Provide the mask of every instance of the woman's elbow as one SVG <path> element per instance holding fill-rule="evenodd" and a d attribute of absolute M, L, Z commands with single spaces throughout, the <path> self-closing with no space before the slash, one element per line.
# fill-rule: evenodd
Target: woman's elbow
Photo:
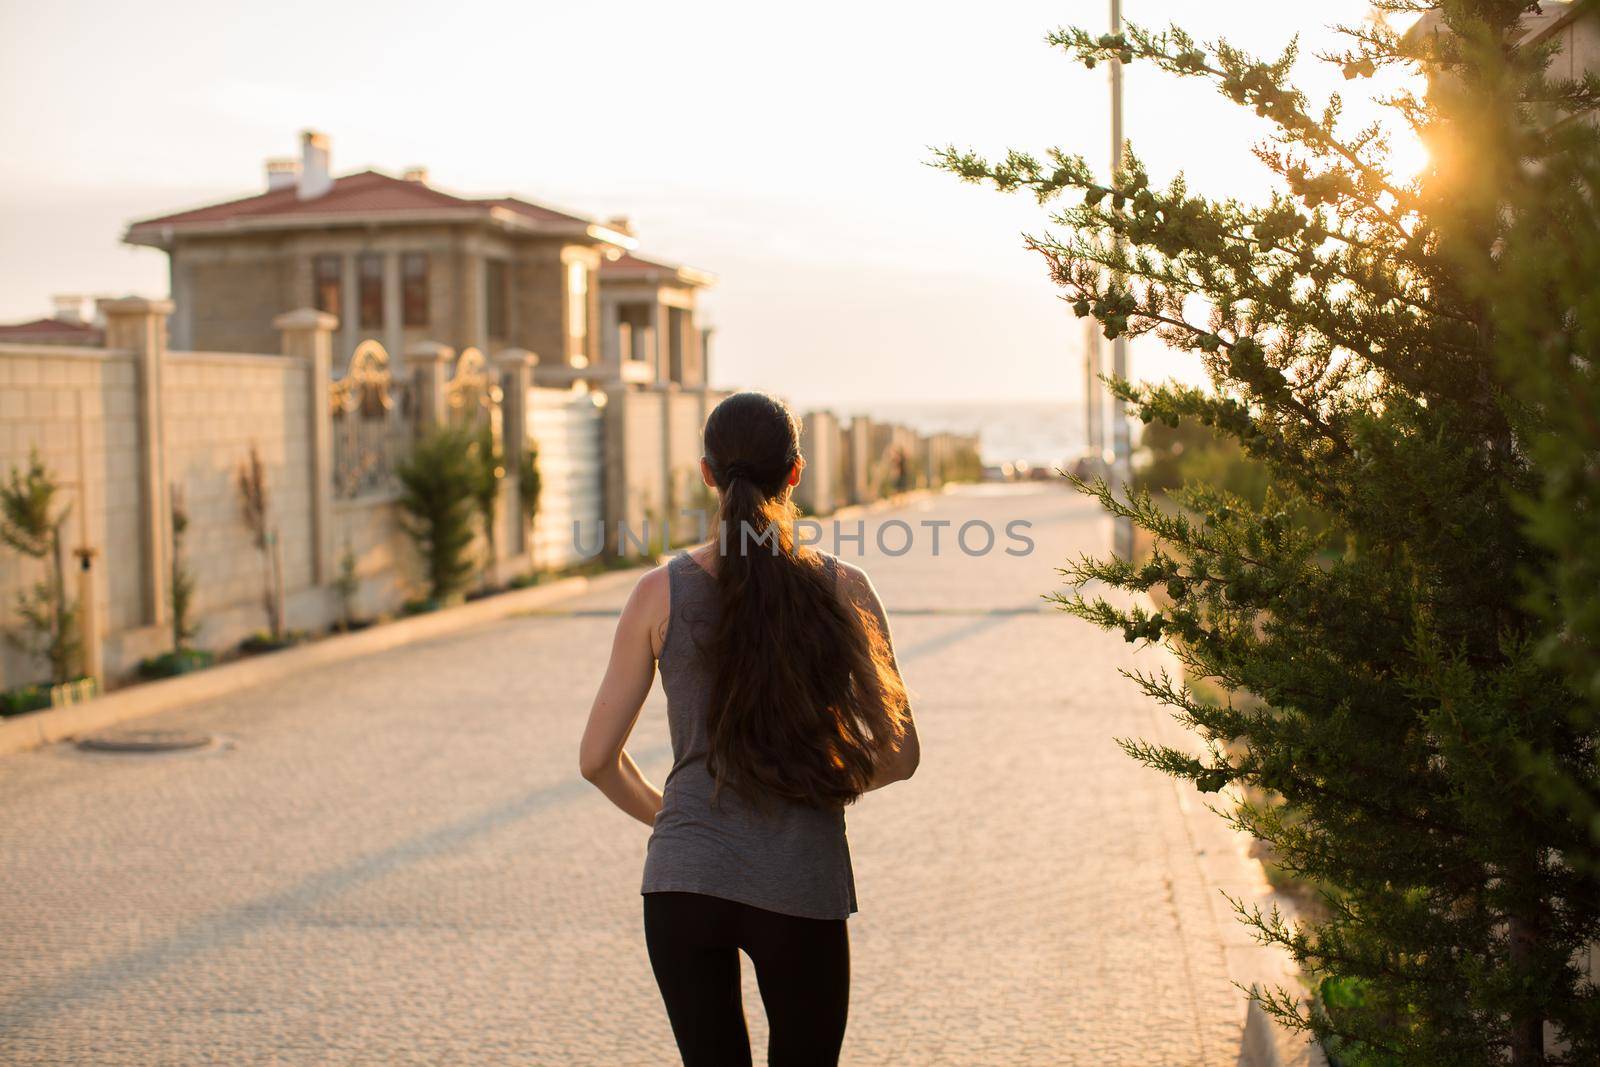
<path fill-rule="evenodd" d="M 896 751 L 892 762 L 893 770 L 893 781 L 903 781 L 912 778 L 920 763 L 920 745 L 915 734 L 909 734 L 902 742 Z"/>
<path fill-rule="evenodd" d="M 616 762 L 616 756 L 607 758 L 602 754 L 597 754 L 586 751 L 580 751 L 579 760 L 579 769 L 583 778 L 593 784 L 597 784 L 600 779 L 604 776 L 609 767 L 614 766 Z"/>

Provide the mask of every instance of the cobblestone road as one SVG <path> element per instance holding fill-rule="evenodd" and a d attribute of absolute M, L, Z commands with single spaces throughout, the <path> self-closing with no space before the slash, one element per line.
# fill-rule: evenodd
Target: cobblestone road
<path fill-rule="evenodd" d="M 576 777 L 576 742 L 630 575 L 612 575 L 563 608 L 307 674 L 288 683 L 148 719 L 144 725 L 214 730 L 232 747 L 192 756 L 93 756 L 64 745 L 0 759 L 0 1063 L 670 1063 L 676 1057 L 643 949 L 637 889 L 646 833 Z M 1039 604 L 1063 558 L 1108 543 L 1106 521 L 1066 491 L 972 488 L 868 516 L 866 565 L 880 587 L 916 704 L 925 757 L 915 780 L 866 797 L 849 815 L 861 910 L 851 923 L 855 988 L 844 1059 L 851 1064 L 1234 1064 L 1245 1010 L 1228 962 L 1246 952 L 1216 888 L 1249 889 L 1259 878 L 1197 798 L 1125 758 L 1112 738 L 1163 732 L 1169 725 L 1115 672 L 1135 661 L 1124 643 Z M 889 558 L 872 548 L 874 528 L 889 520 L 1030 520 L 1038 549 L 1027 558 L 963 556 L 944 528 L 937 559 L 924 526 L 911 553 Z M 653 695 L 631 748 L 659 784 L 668 759 L 660 694 Z M 746 966 L 746 1004 L 754 1041 L 765 1042 L 758 995 Z"/>

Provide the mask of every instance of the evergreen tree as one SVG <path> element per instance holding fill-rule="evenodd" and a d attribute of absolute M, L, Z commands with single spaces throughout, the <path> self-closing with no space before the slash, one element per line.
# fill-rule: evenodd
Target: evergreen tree
<path fill-rule="evenodd" d="M 1475 272 L 1476 290 L 1490 309 L 1504 377 L 1518 402 L 1518 440 L 1532 455 L 1540 480 L 1533 491 L 1517 500 L 1534 543 L 1547 554 L 1546 566 L 1530 570 L 1527 607 L 1546 621 L 1546 634 L 1538 650 L 1543 660 L 1566 675 L 1578 698 L 1576 728 L 1591 733 L 1600 723 L 1600 542 L 1600 283 L 1600 216 L 1593 192 L 1600 187 L 1600 135 L 1594 122 L 1572 122 L 1561 95 L 1545 93 L 1540 104 L 1529 105 L 1527 122 L 1498 131 L 1504 140 L 1495 158 L 1531 158 L 1539 163 L 1507 169 L 1505 199 L 1518 224 L 1505 232 L 1500 254 Z M 1567 775 L 1557 763 L 1532 758 L 1531 770 L 1542 777 L 1553 800 L 1577 821 L 1590 840 L 1589 864 L 1600 864 L 1600 774 Z M 1530 129 L 1538 134 L 1530 146 L 1522 143 Z"/>
<path fill-rule="evenodd" d="M 427 434 L 396 470 L 401 489 L 398 502 L 402 512 L 402 524 L 422 559 L 429 598 L 437 603 L 460 591 L 473 572 L 470 550 L 474 538 L 475 486 L 479 483 L 482 469 L 474 453 L 474 435 L 458 428 L 440 427 Z"/>
<path fill-rule="evenodd" d="M 1131 740 L 1132 756 L 1212 793 L 1233 782 L 1267 791 L 1285 803 L 1240 806 L 1230 817 L 1274 848 L 1281 866 L 1329 890 L 1326 919 L 1305 925 L 1240 907 L 1261 938 L 1285 946 L 1326 995 L 1306 1006 L 1283 990 L 1258 995 L 1269 1012 L 1315 1033 L 1347 1058 L 1428 1065 L 1600 1061 L 1600 998 L 1574 960 L 1600 933 L 1590 825 L 1553 796 L 1596 797 L 1592 645 L 1571 630 L 1594 612 L 1594 565 L 1575 540 L 1594 527 L 1595 437 L 1575 441 L 1571 424 L 1594 420 L 1592 362 L 1581 364 L 1587 395 L 1514 382 L 1517 348 L 1538 348 L 1556 382 L 1593 353 L 1593 281 L 1547 292 L 1532 249 L 1593 241 L 1593 229 L 1561 229 L 1562 212 L 1594 211 L 1592 171 L 1575 167 L 1593 141 L 1565 117 L 1594 107 L 1600 86 L 1547 81 L 1547 48 L 1518 49 L 1520 17 L 1537 6 L 1520 0 L 1448 0 L 1441 4 L 1382 2 L 1391 13 L 1439 9 L 1441 32 L 1400 36 L 1379 23 L 1344 29 L 1349 50 L 1328 58 L 1357 79 L 1400 64 L 1430 72 L 1432 93 L 1397 93 L 1387 101 L 1432 147 L 1435 164 L 1414 181 L 1393 174 L 1381 128 L 1344 131 L 1337 98 L 1318 109 L 1288 82 L 1296 48 L 1263 62 L 1222 41 L 1203 45 L 1177 28 L 1102 36 L 1067 28 L 1049 39 L 1087 64 L 1146 62 L 1179 77 L 1203 80 L 1271 122 L 1274 133 L 1255 153 L 1280 179 L 1266 204 L 1195 196 L 1180 176 L 1158 189 L 1135 156 L 1106 180 L 1069 152 L 1013 153 L 996 163 L 950 147 L 939 162 L 962 177 L 1051 199 L 1078 194 L 1051 218 L 1067 236 L 1029 239 L 1078 314 L 1094 316 L 1107 336 L 1151 334 L 1201 359 L 1211 388 L 1113 381 L 1111 389 L 1147 423 L 1195 420 L 1234 439 L 1269 472 L 1271 485 L 1259 503 L 1207 484 L 1186 485 L 1175 511 L 1099 483 L 1082 487 L 1156 537 L 1147 561 L 1083 558 L 1064 571 L 1081 591 L 1060 597 L 1069 611 L 1137 642 L 1166 642 L 1190 676 L 1256 699 L 1217 706 L 1162 672 L 1131 677 L 1208 742 L 1206 757 Z M 1089 580 L 1137 595 L 1159 590 L 1167 606 L 1083 594 Z M 1543 1045 L 1546 1021 L 1561 1031 L 1566 1050 L 1553 1059 Z M 1593 244 L 1563 254 L 1570 265 L 1594 264 Z M 1543 203 L 1545 180 L 1565 190 L 1559 207 Z M 1567 313 L 1586 299 L 1589 319 Z"/>

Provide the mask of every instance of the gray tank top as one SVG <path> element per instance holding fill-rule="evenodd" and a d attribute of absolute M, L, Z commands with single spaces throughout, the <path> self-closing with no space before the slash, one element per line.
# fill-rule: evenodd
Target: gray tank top
<path fill-rule="evenodd" d="M 706 724 L 712 680 L 710 665 L 699 646 L 708 640 L 720 610 L 715 579 L 685 552 L 669 561 L 670 606 L 668 628 L 659 661 L 674 759 L 663 789 L 663 805 L 654 822 L 644 868 L 642 892 L 691 892 L 732 900 L 779 913 L 817 919 L 845 919 L 857 908 L 843 809 L 823 810 L 777 799 L 757 808 L 725 787 L 713 802 L 713 780 L 706 767 L 708 744 Z M 823 553 L 824 562 L 837 581 L 838 561 Z"/>

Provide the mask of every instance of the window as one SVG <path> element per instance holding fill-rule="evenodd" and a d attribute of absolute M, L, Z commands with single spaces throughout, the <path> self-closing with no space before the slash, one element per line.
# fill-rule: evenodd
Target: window
<path fill-rule="evenodd" d="M 644 361 L 651 359 L 651 354 L 647 349 L 646 338 L 653 339 L 652 307 L 648 304 L 640 303 L 619 304 L 618 317 L 620 326 L 626 327 L 626 332 L 619 330 L 619 337 L 624 336 L 628 339 L 622 346 L 622 358 L 631 360 Z"/>
<path fill-rule="evenodd" d="M 314 256 L 312 262 L 313 284 L 313 304 L 317 310 L 342 317 L 342 256 L 325 254 Z"/>
<path fill-rule="evenodd" d="M 429 291 L 428 282 L 429 260 L 427 253 L 410 251 L 402 256 L 402 320 L 405 327 L 426 326 L 429 322 Z"/>
<path fill-rule="evenodd" d="M 568 326 L 569 338 L 582 339 L 586 333 L 586 322 L 588 283 L 587 269 L 583 263 L 574 262 L 568 265 Z"/>
<path fill-rule="evenodd" d="M 384 283 L 383 256 L 373 253 L 364 253 L 359 256 L 357 262 L 358 271 L 359 325 L 362 329 L 381 328 L 384 324 Z"/>
<path fill-rule="evenodd" d="M 487 334 L 492 338 L 504 339 L 509 336 L 509 318 L 506 264 L 504 260 L 488 259 L 485 263 L 485 268 Z"/>

